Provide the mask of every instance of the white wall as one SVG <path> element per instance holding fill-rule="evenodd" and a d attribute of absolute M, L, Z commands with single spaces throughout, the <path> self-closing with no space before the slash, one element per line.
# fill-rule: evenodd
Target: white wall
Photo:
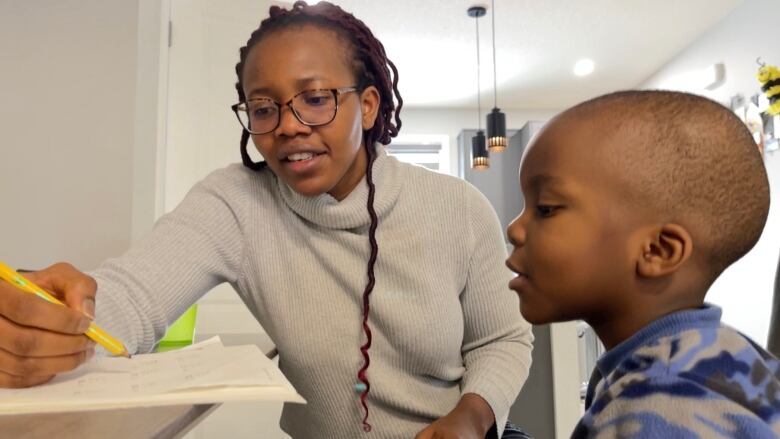
<path fill-rule="evenodd" d="M 167 48 L 169 35 L 170 0 L 138 0 L 137 59 L 135 123 L 133 157 L 133 184 L 131 236 L 134 241 L 152 229 L 154 223 L 165 211 L 165 200 L 164 193 L 166 157 L 165 145 L 167 132 L 168 84 L 168 69 L 169 51 L 162 49 Z"/>
<path fill-rule="evenodd" d="M 17 267 L 42 267 L 58 260 L 69 260 L 84 268 L 92 268 L 105 258 L 125 251 L 131 239 L 132 184 L 135 117 L 138 0 L 70 0 L 26 1 L 0 0 L 0 160 L 0 198 L 3 204 L 0 228 L 3 232 L 0 258 Z"/>
<path fill-rule="evenodd" d="M 457 137 L 462 129 L 477 129 L 477 109 L 440 109 L 402 108 L 400 115 L 402 122 L 400 134 L 407 135 L 412 134 L 447 135 L 450 140 L 449 144 L 451 157 L 450 168 L 456 172 L 458 168 Z M 521 129 L 528 120 L 537 120 L 546 121 L 556 114 L 558 110 L 541 109 L 537 110 L 525 110 L 501 109 L 506 115 L 507 129 Z M 486 110 L 483 109 L 481 120 L 483 129 L 485 129 L 485 118 Z"/>
<path fill-rule="evenodd" d="M 641 88 L 659 88 L 670 79 L 686 72 L 702 69 L 719 62 L 725 63 L 726 83 L 707 96 L 725 103 L 736 93 L 748 97 L 761 92 L 756 77 L 757 69 L 756 58 L 760 56 L 767 64 L 780 65 L 780 44 L 777 37 L 777 19 L 780 15 L 780 0 L 747 0 L 721 22 L 715 26 L 646 81 Z M 734 326 L 756 340 L 759 344 L 766 344 L 771 307 L 774 277 L 780 246 L 780 163 L 780 153 L 767 154 L 765 162 L 770 179 L 772 204 L 766 228 L 757 246 L 746 256 L 724 272 L 708 293 L 707 300 L 724 307 L 724 321 Z"/>

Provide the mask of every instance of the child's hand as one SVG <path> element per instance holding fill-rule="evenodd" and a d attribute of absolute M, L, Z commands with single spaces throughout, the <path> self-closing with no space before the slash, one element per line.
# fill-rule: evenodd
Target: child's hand
<path fill-rule="evenodd" d="M 67 264 L 58 264 L 36 273 L 25 273 L 24 276 L 65 303 L 67 307 L 50 303 L 32 294 L 25 292 L 6 282 L 0 280 L 0 387 L 27 387 L 47 382 L 57 374 L 71 370 L 88 360 L 94 352 L 95 343 L 83 335 L 92 321 L 85 314 L 94 315 L 94 302 L 96 287 L 95 280 Z"/>
<path fill-rule="evenodd" d="M 484 439 L 494 420 L 494 416 L 492 410 L 485 400 L 478 395 L 469 393 L 463 396 L 457 406 L 449 413 L 418 433 L 415 439 Z"/>

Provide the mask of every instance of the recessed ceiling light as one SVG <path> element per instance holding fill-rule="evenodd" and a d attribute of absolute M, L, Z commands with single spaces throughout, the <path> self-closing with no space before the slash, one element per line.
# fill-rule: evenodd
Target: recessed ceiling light
<path fill-rule="evenodd" d="M 593 60 L 585 58 L 577 61 L 574 67 L 574 74 L 578 76 L 585 76 L 590 74 L 594 71 L 595 65 Z"/>

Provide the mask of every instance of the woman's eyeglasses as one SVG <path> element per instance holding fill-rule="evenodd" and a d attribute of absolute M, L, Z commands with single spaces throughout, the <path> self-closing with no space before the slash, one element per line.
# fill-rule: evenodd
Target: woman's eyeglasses
<path fill-rule="evenodd" d="M 328 124 L 335 119 L 339 104 L 338 99 L 340 95 L 358 90 L 356 87 L 342 87 L 344 88 L 306 90 L 294 95 L 286 104 L 281 104 L 269 98 L 262 98 L 250 99 L 246 102 L 241 102 L 231 106 L 243 128 L 251 134 L 257 135 L 272 132 L 278 127 L 281 119 L 281 110 L 283 106 L 288 106 L 299 122 L 308 126 L 319 126 Z"/>

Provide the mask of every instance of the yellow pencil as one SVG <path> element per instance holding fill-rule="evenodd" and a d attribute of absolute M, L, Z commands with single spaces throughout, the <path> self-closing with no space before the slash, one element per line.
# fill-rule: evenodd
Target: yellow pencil
<path fill-rule="evenodd" d="M 40 298 L 52 303 L 63 306 L 67 306 L 66 305 L 32 282 L 27 279 L 5 264 L 0 260 L 0 278 L 28 293 L 34 294 Z M 104 331 L 93 322 L 85 333 L 85 335 L 108 350 L 111 353 L 115 355 L 130 358 L 130 355 L 124 346 L 121 342 Z"/>

